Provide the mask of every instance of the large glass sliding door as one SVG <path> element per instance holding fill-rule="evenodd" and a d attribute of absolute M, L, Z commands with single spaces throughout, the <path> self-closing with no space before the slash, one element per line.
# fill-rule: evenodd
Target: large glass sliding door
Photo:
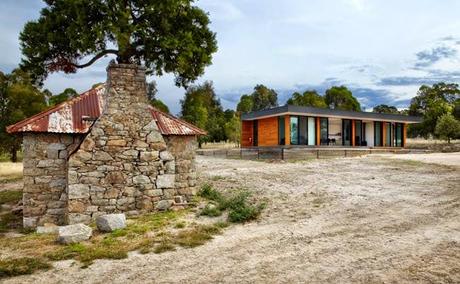
<path fill-rule="evenodd" d="M 392 128 L 393 130 L 392 123 L 385 123 L 385 127 L 386 135 L 385 135 L 386 137 L 385 146 L 389 147 L 393 146 L 393 133 Z"/>
<path fill-rule="evenodd" d="M 328 145 L 328 130 L 329 126 L 328 122 L 328 118 L 320 118 L 320 144 L 323 145 Z"/>
<path fill-rule="evenodd" d="M 308 133 L 307 138 L 309 147 L 310 146 L 314 146 L 316 143 L 315 144 L 316 138 L 316 129 L 315 118 L 313 117 L 308 117 L 308 128 L 307 126 Z"/>
<path fill-rule="evenodd" d="M 290 119 L 290 137 L 291 145 L 298 145 L 299 143 L 299 117 L 295 116 L 291 116 Z"/>
<path fill-rule="evenodd" d="M 307 117 L 303 116 L 299 117 L 299 145 L 307 145 Z"/>
<path fill-rule="evenodd" d="M 404 147 L 403 142 L 403 130 L 404 132 L 403 124 L 401 123 L 396 123 L 395 126 L 395 146 L 398 147 Z"/>
<path fill-rule="evenodd" d="M 382 133 L 382 122 L 380 122 L 376 121 L 375 123 L 374 121 L 374 145 L 378 147 L 381 146 L 383 146 Z"/>
<path fill-rule="evenodd" d="M 352 136 L 351 129 L 351 120 L 347 119 L 343 119 L 342 122 L 342 145 L 345 146 L 351 146 L 351 134 Z"/>
<path fill-rule="evenodd" d="M 362 146 L 363 136 L 363 125 L 362 121 L 358 120 L 355 120 L 355 146 Z"/>

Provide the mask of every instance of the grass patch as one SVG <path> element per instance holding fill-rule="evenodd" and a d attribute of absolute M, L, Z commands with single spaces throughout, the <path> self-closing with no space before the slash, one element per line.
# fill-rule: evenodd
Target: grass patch
<path fill-rule="evenodd" d="M 20 228 L 22 225 L 22 216 L 16 215 L 10 212 L 11 213 L 8 213 L 0 215 L 0 232 L 4 232 L 9 230 L 10 229 Z"/>
<path fill-rule="evenodd" d="M 23 257 L 25 258 L 8 259 L 4 260 L 0 260 L 0 279 L 3 278 L 16 276 L 30 274 L 38 270 L 48 270 L 52 266 L 44 260 L 37 258 Z"/>
<path fill-rule="evenodd" d="M 218 225 L 199 225 L 194 228 L 182 231 L 178 233 L 174 241 L 177 244 L 183 247 L 191 248 L 202 245 L 213 238 L 214 235 L 221 233 L 222 226 Z"/>
<path fill-rule="evenodd" d="M 0 191 L 0 205 L 10 203 L 16 203 L 22 199 L 22 192 L 20 191 L 14 191 L 8 190 L 6 191 Z"/>
<path fill-rule="evenodd" d="M 222 211 L 228 210 L 228 221 L 236 223 L 241 223 L 257 219 L 262 211 L 265 207 L 264 203 L 257 204 L 253 201 L 250 201 L 251 193 L 245 190 L 241 190 L 230 196 L 225 196 L 213 188 L 210 184 L 206 184 L 199 190 L 199 196 L 215 202 L 219 205 L 215 207 L 208 204 L 199 214 L 213 217 L 222 215 Z"/>

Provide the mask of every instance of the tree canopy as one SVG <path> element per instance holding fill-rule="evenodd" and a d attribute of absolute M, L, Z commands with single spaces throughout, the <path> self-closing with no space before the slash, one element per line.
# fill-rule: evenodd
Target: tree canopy
<path fill-rule="evenodd" d="M 397 114 L 399 113 L 398 109 L 394 106 L 390 106 L 385 104 L 382 104 L 378 105 L 373 108 L 373 112 L 378 113 L 384 113 Z"/>
<path fill-rule="evenodd" d="M 460 90 L 458 84 L 449 84 L 441 82 L 430 86 L 422 85 L 414 98 L 412 98 L 409 108 L 409 115 L 423 116 L 423 120 L 421 124 L 411 126 L 411 135 L 414 136 L 420 135 L 426 137 L 430 135 L 436 135 L 435 130 L 438 118 L 447 113 L 454 114 L 455 112 L 455 105 L 460 98 Z"/>
<path fill-rule="evenodd" d="M 212 81 L 205 81 L 202 85 L 190 86 L 187 90 L 184 98 L 181 102 L 181 113 L 183 119 L 207 131 L 208 135 L 205 137 L 201 137 L 199 141 L 200 143 L 210 141 L 222 141 L 226 140 L 224 128 L 225 120 L 224 113 L 220 101 L 215 93 Z"/>
<path fill-rule="evenodd" d="M 237 105 L 237 111 L 242 113 L 246 112 L 255 111 L 266 109 L 278 106 L 278 95 L 274 90 L 267 87 L 263 85 L 259 84 L 254 87 L 254 92 L 250 95 L 244 95 L 240 97 L 240 101 Z"/>
<path fill-rule="evenodd" d="M 168 106 L 159 99 L 156 98 L 156 96 L 158 92 L 155 81 L 150 81 L 152 82 L 147 83 L 147 96 L 149 101 L 152 106 L 163 112 L 168 113 L 170 112 Z"/>
<path fill-rule="evenodd" d="M 46 7 L 42 9 L 38 20 L 27 23 L 19 36 L 24 57 L 21 66 L 30 72 L 35 83 L 41 83 L 50 72 L 61 71 L 68 73 L 75 73 L 77 69 L 89 66 L 104 56 L 114 55 L 119 63 L 144 64 L 149 74 L 161 75 L 165 72 L 174 74 L 176 86 L 184 86 L 193 81 L 203 73 L 206 66 L 211 64 L 212 54 L 217 51 L 216 35 L 209 28 L 210 21 L 206 12 L 193 5 L 193 0 L 136 1 L 130 0 L 80 0 L 76 1 L 60 0 L 44 0 Z"/>
<path fill-rule="evenodd" d="M 350 90 L 344 86 L 334 86 L 327 90 L 324 98 L 327 105 L 332 109 L 346 110 L 357 111 L 361 111 L 361 107 L 358 101 L 352 94 Z"/>
<path fill-rule="evenodd" d="M 435 134 L 439 136 L 441 138 L 446 139 L 450 144 L 450 140 L 454 138 L 460 137 L 460 121 L 456 119 L 455 118 L 452 114 L 448 113 L 446 113 L 439 118 L 436 124 L 435 130 Z"/>
<path fill-rule="evenodd" d="M 49 105 L 52 106 L 59 104 L 66 101 L 71 98 L 76 97 L 79 95 L 77 91 L 72 88 L 66 88 L 63 92 L 57 95 L 51 96 L 49 98 Z"/>
<path fill-rule="evenodd" d="M 293 93 L 290 99 L 288 99 L 287 104 L 291 105 L 304 106 L 314 107 L 321 108 L 327 108 L 327 104 L 325 102 L 324 97 L 323 97 L 316 92 L 318 91 L 312 90 L 308 90 L 301 94 L 297 92 Z"/>
<path fill-rule="evenodd" d="M 45 109 L 46 107 L 46 103 L 45 94 L 39 91 L 35 86 L 30 83 L 30 79 L 26 73 L 16 69 L 10 74 L 6 75 L 0 72 L 0 151 L 9 153 L 13 162 L 17 161 L 16 154 L 19 149 L 20 149 L 21 141 L 20 137 L 6 133 L 6 127 L 33 115 Z"/>

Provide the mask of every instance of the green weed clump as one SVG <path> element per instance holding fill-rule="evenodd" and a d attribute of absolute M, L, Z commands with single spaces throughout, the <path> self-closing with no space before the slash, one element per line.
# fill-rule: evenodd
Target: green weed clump
<path fill-rule="evenodd" d="M 8 277 L 30 274 L 38 270 L 48 270 L 52 266 L 44 260 L 39 258 L 22 257 L 24 258 L 9 259 L 0 260 L 0 279 Z"/>
<path fill-rule="evenodd" d="M 199 196 L 215 202 L 219 205 L 215 206 L 208 204 L 199 214 L 213 217 L 220 216 L 224 210 L 228 210 L 228 221 L 235 223 L 242 223 L 257 219 L 265 207 L 265 203 L 260 203 L 258 204 L 250 200 L 251 193 L 245 190 L 241 190 L 229 196 L 225 196 L 213 188 L 210 184 L 205 184 L 199 192 Z"/>
<path fill-rule="evenodd" d="M 16 203 L 22 199 L 22 192 L 20 191 L 14 191 L 8 190 L 6 191 L 1 191 L 0 194 L 0 205 L 5 204 L 12 203 Z"/>

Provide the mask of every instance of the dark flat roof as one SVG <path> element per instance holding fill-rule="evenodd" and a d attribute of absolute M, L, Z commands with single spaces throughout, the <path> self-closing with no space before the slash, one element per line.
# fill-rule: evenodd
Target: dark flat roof
<path fill-rule="evenodd" d="M 252 120 L 269 117 L 284 115 L 303 115 L 308 116 L 329 117 L 344 118 L 366 120 L 395 122 L 416 123 L 420 123 L 423 119 L 420 117 L 410 116 L 398 114 L 378 113 L 337 110 L 324 108 L 319 108 L 309 107 L 290 105 L 286 105 L 269 109 L 242 114 L 241 120 Z"/>

